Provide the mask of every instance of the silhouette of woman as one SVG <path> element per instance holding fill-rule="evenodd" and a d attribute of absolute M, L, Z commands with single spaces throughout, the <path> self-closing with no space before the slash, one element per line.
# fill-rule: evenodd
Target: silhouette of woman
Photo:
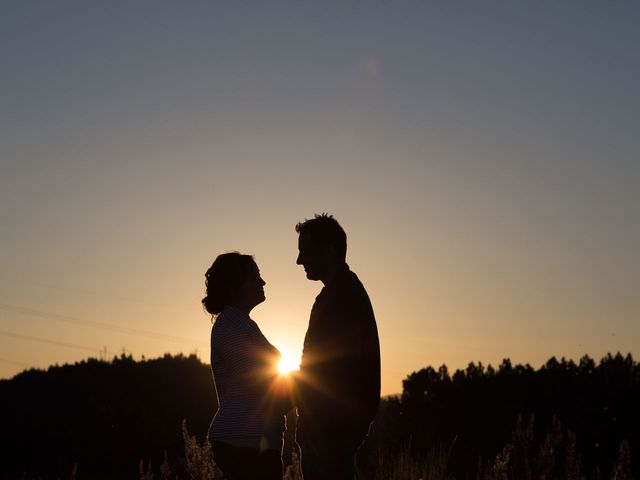
<path fill-rule="evenodd" d="M 232 252 L 219 255 L 205 274 L 207 295 L 202 301 L 203 306 L 215 319 L 211 334 L 211 364 L 218 403 L 218 409 L 210 426 L 208 434 L 216 463 L 229 480 L 253 479 L 282 480 L 283 475 L 282 452 L 285 423 L 284 415 L 291 407 L 289 397 L 277 375 L 276 365 L 281 353 L 264 337 L 257 324 L 249 317 L 250 310 L 265 300 L 263 287 L 265 283 L 252 256 Z"/>

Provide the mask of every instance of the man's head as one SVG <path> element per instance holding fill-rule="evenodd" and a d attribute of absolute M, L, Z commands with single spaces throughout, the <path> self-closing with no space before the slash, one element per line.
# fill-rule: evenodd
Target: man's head
<path fill-rule="evenodd" d="M 339 267 L 345 263 L 347 246 L 346 235 L 339 223 L 330 215 L 323 213 L 296 225 L 295 229 L 299 236 L 298 244 L 299 252 L 296 264 L 303 265 L 308 279 L 326 281 Z"/>

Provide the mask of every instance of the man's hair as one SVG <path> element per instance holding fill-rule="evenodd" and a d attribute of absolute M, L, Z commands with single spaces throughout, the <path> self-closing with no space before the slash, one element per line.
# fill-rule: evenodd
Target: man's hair
<path fill-rule="evenodd" d="M 347 243 L 346 233 L 335 218 L 331 215 L 326 213 L 316 214 L 313 219 L 306 219 L 302 222 L 296 224 L 295 229 L 298 234 L 309 234 L 315 243 L 322 245 L 332 245 L 339 258 L 343 261 L 346 259 Z"/>

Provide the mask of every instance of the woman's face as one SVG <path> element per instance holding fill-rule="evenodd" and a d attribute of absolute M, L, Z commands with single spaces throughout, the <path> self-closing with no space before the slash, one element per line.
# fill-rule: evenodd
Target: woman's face
<path fill-rule="evenodd" d="M 254 264 L 251 272 L 244 282 L 241 287 L 241 295 L 243 299 L 243 303 L 250 309 L 261 303 L 265 300 L 264 287 L 265 283 L 260 274 L 258 267 Z"/>

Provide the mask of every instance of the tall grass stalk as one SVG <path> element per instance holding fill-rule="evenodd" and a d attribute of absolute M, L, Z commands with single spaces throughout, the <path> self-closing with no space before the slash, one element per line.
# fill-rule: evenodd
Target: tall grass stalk
<path fill-rule="evenodd" d="M 476 480 L 602 480 L 600 472 L 596 469 L 586 476 L 577 448 L 575 435 L 569 430 L 565 430 L 556 418 L 552 423 L 552 427 L 537 449 L 533 449 L 533 416 L 526 422 L 518 421 L 510 442 L 489 462 L 479 462 Z M 359 474 L 360 480 L 456 480 L 447 471 L 454 443 L 447 449 L 442 446 L 434 447 L 425 455 L 412 453 L 410 440 L 398 453 L 378 453 L 374 465 L 370 465 L 369 474 Z M 214 462 L 210 444 L 206 437 L 201 443 L 187 431 L 186 421 L 182 421 L 182 430 L 185 452 L 185 467 L 189 480 L 223 480 L 224 476 Z M 628 442 L 623 441 L 620 447 L 618 459 L 607 480 L 634 480 L 631 469 L 631 454 Z M 298 451 L 293 450 L 290 464 L 286 466 L 284 480 L 302 480 Z M 159 468 L 162 480 L 176 480 L 180 477 L 171 470 L 166 451 L 164 461 Z M 150 464 L 141 461 L 139 467 L 139 480 L 154 480 L 155 476 Z M 76 478 L 77 464 L 73 470 L 71 478 Z"/>

